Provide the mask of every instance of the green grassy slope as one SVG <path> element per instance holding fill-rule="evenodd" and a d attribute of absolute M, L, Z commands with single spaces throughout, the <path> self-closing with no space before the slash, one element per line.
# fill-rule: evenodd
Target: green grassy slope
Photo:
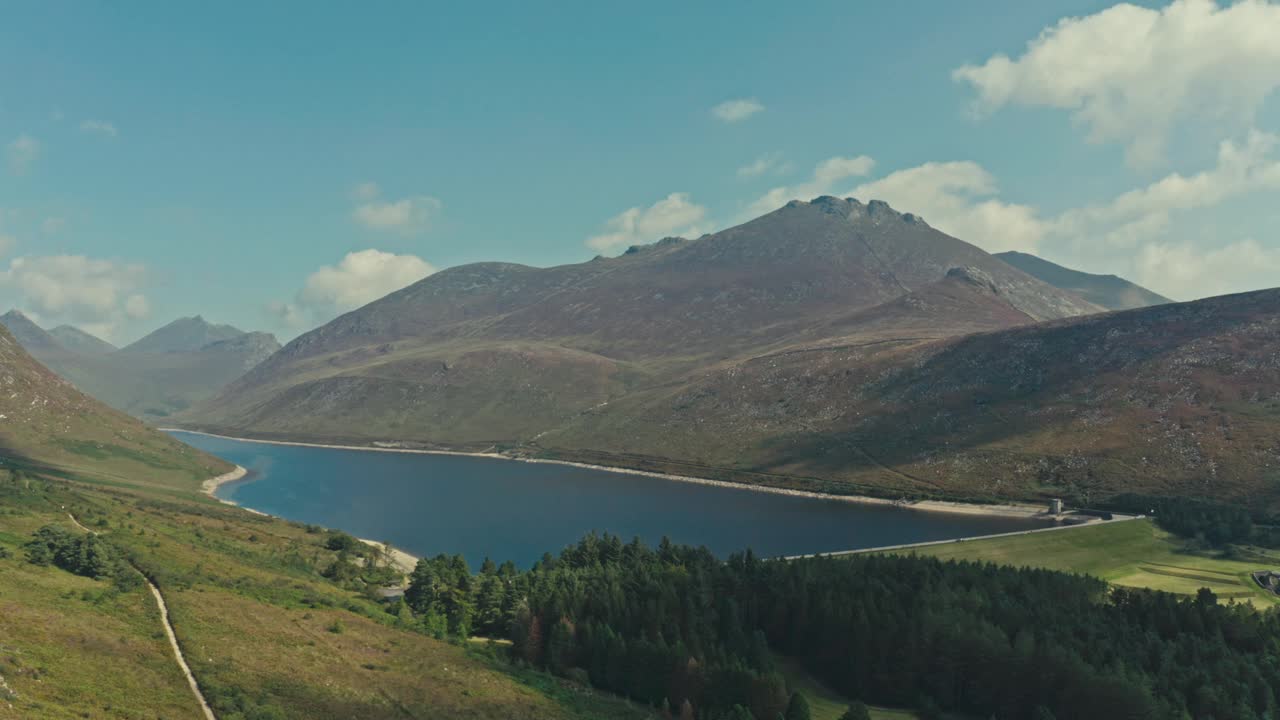
<path fill-rule="evenodd" d="M 389 614 L 379 602 L 330 581 L 322 574 L 338 557 L 324 545 L 324 533 L 218 503 L 198 493 L 200 481 L 229 467 L 90 399 L 39 366 L 0 329 L 0 379 L 11 391 L 0 397 L 0 663 L 0 720 L 63 718 L 187 718 L 199 712 L 164 638 L 157 608 L 145 587 L 77 576 L 57 567 L 31 565 L 23 548 L 37 529 L 50 524 L 80 534 L 71 514 L 156 583 L 167 599 L 176 634 L 200 685 L 222 720 L 290 720 L 440 718 L 571 720 L 603 717 L 641 720 L 651 713 L 622 701 L 534 673 L 520 674 L 469 649 L 431 639 Z"/>

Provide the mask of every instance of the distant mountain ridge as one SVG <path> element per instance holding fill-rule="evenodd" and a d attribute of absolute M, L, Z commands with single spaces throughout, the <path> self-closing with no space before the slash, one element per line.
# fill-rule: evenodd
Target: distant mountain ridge
<path fill-rule="evenodd" d="M 0 452 L 7 470 L 24 469 L 40 472 L 47 469 L 138 483 L 140 478 L 156 475 L 177 476 L 195 487 L 204 479 L 231 469 L 229 464 L 187 446 L 90 397 L 34 359 L 8 329 L 8 322 L 19 324 L 12 312 L 4 316 L 5 326 L 0 326 L 0 373 L 5 377 L 6 391 L 0 394 Z"/>
<path fill-rule="evenodd" d="M 295 437 L 424 441 L 466 445 L 519 444 L 551 431 L 592 408 L 650 387 L 678 386 L 708 368 L 782 350 L 828 344 L 908 346 L 965 332 L 988 331 L 1044 320 L 1100 312 L 1099 307 L 1023 273 L 974 246 L 940 232 L 915 215 L 899 213 L 883 202 L 821 197 L 809 202 L 796 201 L 748 223 L 693 240 L 670 238 L 631 249 L 617 257 L 548 268 L 501 263 L 480 263 L 447 269 L 304 334 L 212 398 L 176 418 L 193 426 Z"/>
<path fill-rule="evenodd" d="M 281 347 L 273 335 L 256 332 L 246 333 L 228 325 L 212 325 L 199 316 L 180 319 L 161 328 L 121 350 L 77 328 L 64 325 L 46 332 L 19 311 L 13 310 L 0 318 L 22 346 L 38 360 L 85 392 L 115 408 L 146 419 L 161 419 L 209 395 L 257 364 Z"/>
<path fill-rule="evenodd" d="M 995 254 L 998 258 L 1030 275 L 1057 287 L 1074 293 L 1094 304 L 1112 310 L 1123 310 L 1165 304 L 1173 302 L 1169 299 L 1115 275 L 1099 275 L 1082 272 L 1061 266 L 1028 253 L 1011 251 Z"/>
<path fill-rule="evenodd" d="M 242 336 L 245 332 L 230 325 L 220 325 L 208 323 L 201 315 L 177 319 L 125 347 L 121 351 L 125 353 L 168 353 L 197 351 L 215 342 L 230 340 Z"/>
<path fill-rule="evenodd" d="M 117 351 L 118 347 L 78 328 L 70 325 L 60 325 L 47 331 L 60 345 L 71 351 L 86 355 L 105 355 Z"/>

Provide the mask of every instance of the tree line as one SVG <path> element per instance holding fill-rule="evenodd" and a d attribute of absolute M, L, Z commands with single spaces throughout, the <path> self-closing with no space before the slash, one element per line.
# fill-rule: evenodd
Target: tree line
<path fill-rule="evenodd" d="M 1048 571 L 906 556 L 864 555 L 784 561 L 763 560 L 747 552 L 720 561 L 705 549 L 662 543 L 656 548 L 593 533 L 555 557 L 547 555 L 526 572 L 487 561 L 476 575 L 459 556 L 421 560 L 404 599 L 418 620 L 440 636 L 482 635 L 511 640 L 513 656 L 521 662 L 659 707 L 678 718 L 775 720 L 801 711 L 776 662 L 780 656 L 792 657 L 814 676 L 846 696 L 875 704 L 918 708 L 926 717 L 948 711 L 1002 719 L 1209 718 L 1252 720 L 1276 716 L 1280 676 L 1280 615 L 1219 603 L 1207 589 L 1194 599 L 1155 592 L 1110 588 L 1098 579 Z"/>

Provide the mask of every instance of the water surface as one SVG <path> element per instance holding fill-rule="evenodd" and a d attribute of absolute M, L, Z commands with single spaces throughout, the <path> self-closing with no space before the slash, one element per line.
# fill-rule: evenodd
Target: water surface
<path fill-rule="evenodd" d="M 245 480 L 221 486 L 217 495 L 246 507 L 288 519 L 342 529 L 357 536 L 386 541 L 418 556 L 461 553 L 475 566 L 486 556 L 527 566 L 547 551 L 555 553 L 593 529 L 656 544 L 664 535 L 679 543 L 706 546 L 720 557 L 749 547 L 762 556 L 795 555 L 955 538 L 1031 529 L 1049 524 L 1035 520 L 933 513 L 711 486 L 585 468 L 474 457 L 392 453 L 262 444 L 177 432 L 179 439 L 250 470 Z"/>

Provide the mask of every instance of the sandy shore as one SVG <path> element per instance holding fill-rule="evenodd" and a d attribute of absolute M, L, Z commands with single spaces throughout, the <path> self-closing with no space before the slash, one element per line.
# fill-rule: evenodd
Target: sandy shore
<path fill-rule="evenodd" d="M 217 497 L 215 493 L 221 485 L 243 479 L 247 474 L 247 469 L 237 465 L 233 471 L 205 480 L 201 487 L 202 492 L 224 504 L 234 506 L 255 514 L 270 517 L 275 517 L 266 513 L 250 508 L 246 508 L 233 501 Z M 412 573 L 418 561 L 417 557 L 394 547 L 391 550 L 391 559 L 396 568 L 407 575 Z M 362 542 L 375 547 L 385 552 L 387 547 L 385 543 L 362 538 L 357 538 Z"/>
<path fill-rule="evenodd" d="M 888 506 L 928 512 L 1020 518 L 1057 519 L 1047 514 L 1046 507 L 1021 504 L 988 505 L 936 500 L 909 501 L 854 495 L 840 495 L 761 485 L 748 484 L 569 461 L 514 457 L 498 453 L 416 449 L 397 447 L 391 442 L 375 443 L 371 445 L 349 445 L 243 438 L 177 428 L 161 428 L 162 430 L 182 432 L 242 442 L 287 446 L 308 447 L 390 453 L 477 457 L 527 463 L 559 465 L 733 489 L 868 505 Z"/>

